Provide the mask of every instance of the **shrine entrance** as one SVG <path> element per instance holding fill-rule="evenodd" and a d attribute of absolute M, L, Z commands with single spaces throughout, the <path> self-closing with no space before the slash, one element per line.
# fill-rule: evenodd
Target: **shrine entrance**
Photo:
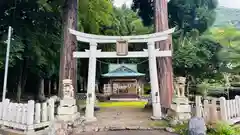
<path fill-rule="evenodd" d="M 170 34 L 174 33 L 174 28 L 165 31 L 151 34 L 134 36 L 105 36 L 90 34 L 83 33 L 69 28 L 70 33 L 76 36 L 77 40 L 81 42 L 89 43 L 90 49 L 83 52 L 74 52 L 73 55 L 74 58 L 89 58 L 88 78 L 87 91 L 86 109 L 85 115 L 86 121 L 95 121 L 98 119 L 94 115 L 95 93 L 96 71 L 96 62 L 97 58 L 138 58 L 149 57 L 149 70 L 150 74 L 151 90 L 152 106 L 153 110 L 151 118 L 154 119 L 161 119 L 162 117 L 159 90 L 157 71 L 156 57 L 172 57 L 172 50 L 161 51 L 155 48 L 155 42 L 160 41 L 167 40 Z M 98 43 L 103 43 L 107 44 L 112 43 L 116 43 L 116 52 L 102 52 L 101 50 L 97 50 Z M 128 51 L 128 43 L 147 43 L 148 48 L 146 49 L 143 48 L 143 51 Z"/>
<path fill-rule="evenodd" d="M 146 74 L 140 73 L 138 72 L 137 68 L 137 64 L 127 64 L 121 63 L 123 64 L 108 64 L 108 72 L 104 74 L 101 75 L 102 88 L 101 93 L 106 97 L 110 97 L 108 98 L 112 101 L 138 101 L 143 94 L 144 90 L 144 84 L 143 86 L 145 75 Z"/>

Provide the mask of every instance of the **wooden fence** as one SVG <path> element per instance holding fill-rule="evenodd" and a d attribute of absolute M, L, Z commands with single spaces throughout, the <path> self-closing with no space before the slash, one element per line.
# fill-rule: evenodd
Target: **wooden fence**
<path fill-rule="evenodd" d="M 0 124 L 6 127 L 9 127 L 15 129 L 22 130 L 25 132 L 33 131 L 36 129 L 43 128 L 49 126 L 50 124 L 54 119 L 54 99 L 50 98 L 46 102 L 42 103 L 36 103 L 32 100 L 29 100 L 28 103 L 24 104 L 20 103 L 14 103 L 7 99 L 2 102 L 0 102 Z"/>
<path fill-rule="evenodd" d="M 214 98 L 206 100 L 203 101 L 203 105 L 201 101 L 201 96 L 196 96 L 195 103 L 196 101 L 196 116 L 204 118 L 206 122 L 213 122 L 220 121 L 224 121 L 230 124 L 232 124 L 236 123 L 240 121 L 240 96 L 236 96 L 235 99 L 230 100 L 226 100 L 224 97 L 218 98 Z"/>

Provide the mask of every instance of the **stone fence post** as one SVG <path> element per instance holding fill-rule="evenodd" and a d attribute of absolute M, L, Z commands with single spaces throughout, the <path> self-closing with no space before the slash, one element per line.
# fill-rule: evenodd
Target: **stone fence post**
<path fill-rule="evenodd" d="M 196 117 L 202 117 L 203 116 L 202 111 L 202 105 L 201 100 L 201 96 L 196 96 L 195 99 L 195 104 L 196 104 L 195 108 L 196 112 L 195 113 Z"/>
<path fill-rule="evenodd" d="M 222 97 L 218 100 L 220 100 L 220 112 L 221 120 L 223 121 L 227 121 L 228 118 L 227 113 L 226 103 L 226 99 L 223 97 Z"/>

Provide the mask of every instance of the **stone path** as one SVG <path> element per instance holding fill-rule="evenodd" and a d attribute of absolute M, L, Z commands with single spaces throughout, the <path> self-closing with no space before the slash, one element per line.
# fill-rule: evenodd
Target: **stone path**
<path fill-rule="evenodd" d="M 153 131 L 155 130 L 151 131 L 144 131 L 130 130 L 126 130 L 124 131 L 116 131 L 100 132 L 89 132 L 78 134 L 79 135 L 176 135 L 178 134 L 169 133 L 162 131 Z"/>
<path fill-rule="evenodd" d="M 158 133 L 163 133 L 167 135 L 174 135 L 172 134 L 166 134 L 166 132 L 160 130 L 165 130 L 170 131 L 172 130 L 167 130 L 166 127 L 160 127 L 153 124 L 154 122 L 151 120 L 152 110 L 142 108 L 124 107 L 110 107 L 106 108 L 101 108 L 101 110 L 95 113 L 97 120 L 96 122 L 88 123 L 84 123 L 86 124 L 74 128 L 74 133 L 78 135 L 80 133 L 88 135 L 117 135 L 117 131 L 126 132 L 126 135 L 128 135 L 129 132 L 133 135 L 137 134 L 141 132 L 145 134 L 154 135 L 157 133 L 160 135 L 162 135 Z M 91 131 L 95 131 L 95 133 L 85 133 L 88 132 L 93 132 Z M 151 131 L 153 130 L 159 130 L 157 131 Z M 134 132 L 134 134 L 131 133 Z M 80 114 L 83 115 L 85 114 Z"/>
<path fill-rule="evenodd" d="M 145 127 L 150 125 L 151 120 L 150 118 L 152 114 L 151 111 L 145 110 L 142 108 L 121 107 L 116 107 L 114 108 L 100 108 L 102 109 L 98 112 L 96 112 L 97 122 L 92 123 L 91 126 L 98 127 L 119 127 L 136 126 L 143 126 Z"/>

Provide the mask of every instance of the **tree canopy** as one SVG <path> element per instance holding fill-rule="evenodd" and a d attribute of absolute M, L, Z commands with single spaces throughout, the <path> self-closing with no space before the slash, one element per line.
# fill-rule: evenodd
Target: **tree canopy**
<path fill-rule="evenodd" d="M 47 0 L 29 1 L 25 0 L 21 1 L 9 0 L 0 3 L 2 8 L 0 10 L 2 14 L 0 14 L 0 58 L 0 71 L 4 70 L 6 46 L 7 32 L 8 26 L 12 26 L 14 31 L 12 37 L 10 57 L 10 63 L 8 87 L 9 93 L 17 93 L 17 95 L 22 95 L 17 92 L 38 92 L 42 79 L 46 80 L 45 85 L 50 85 L 48 89 L 53 89 L 53 85 L 57 84 L 59 67 L 60 48 L 63 40 L 62 33 L 62 9 L 64 6 L 64 1 L 60 0 L 49 1 Z M 125 7 L 121 8 L 115 8 L 111 1 L 99 0 L 84 0 L 79 2 L 78 25 L 79 30 L 89 33 L 109 35 L 125 35 L 150 33 L 153 29 L 143 26 L 142 21 L 135 12 Z M 80 76 L 87 77 L 83 73 L 87 68 L 87 64 L 80 64 Z M 86 45 L 79 43 L 79 49 L 86 49 Z M 1 72 L 0 84 L 3 84 L 3 72 Z M 83 63 L 88 62 L 83 60 Z"/>
<path fill-rule="evenodd" d="M 58 85 L 60 53 L 60 48 L 63 42 L 63 22 L 62 14 L 64 6 L 64 0 L 40 0 L 36 1 L 24 0 L 19 1 L 13 0 L 0 0 L 0 72 L 0 86 L 2 86 L 5 60 L 7 32 L 8 26 L 12 26 L 14 30 L 11 43 L 10 62 L 8 86 L 8 96 L 14 96 L 18 95 L 18 101 L 21 96 L 21 92 L 28 93 L 37 93 L 44 79 L 44 88 L 48 90 L 48 94 L 55 93 Z M 219 57 L 219 51 L 225 47 L 228 38 L 224 37 L 233 37 L 239 33 L 234 30 L 229 29 L 226 35 L 222 36 L 213 31 L 208 31 L 215 19 L 215 9 L 217 4 L 216 0 L 199 0 L 195 1 L 187 0 L 172 0 L 168 3 L 169 15 L 169 21 L 170 27 L 177 27 L 177 31 L 173 35 L 173 44 L 174 48 L 173 61 L 174 75 L 190 76 L 196 79 L 213 78 L 218 76 L 220 71 L 220 67 L 224 58 Z M 134 10 L 130 9 L 125 6 L 118 8 L 114 7 L 112 1 L 100 0 L 81 0 L 78 4 L 78 30 L 88 33 L 107 35 L 135 35 L 153 33 L 153 5 L 152 0 L 134 0 L 133 7 Z M 148 74 L 148 62 L 144 59 L 104 59 L 98 60 L 97 76 L 104 72 L 108 63 L 117 63 L 117 61 L 128 63 L 139 63 L 138 67 L 140 71 Z M 88 60 L 79 60 L 78 69 L 78 75 L 79 85 L 84 84 L 87 80 L 87 74 Z M 139 50 L 147 46 L 144 44 L 129 44 L 129 50 Z M 106 51 L 115 49 L 113 45 L 100 44 L 99 48 Z M 239 56 L 234 54 L 239 53 L 236 45 L 234 51 L 229 54 L 233 62 L 233 55 L 237 60 Z M 87 45 L 83 43 L 78 43 L 78 50 L 82 50 L 87 49 Z M 236 43 L 238 42 L 238 36 L 236 36 Z M 218 39 L 211 37 L 220 37 Z"/>
<path fill-rule="evenodd" d="M 185 33 L 189 32 L 193 29 L 196 29 L 201 33 L 207 30 L 209 26 L 210 26 L 214 23 L 216 14 L 215 11 L 216 6 L 217 8 L 217 0 L 197 0 L 193 1 L 187 0 L 170 0 L 168 3 L 168 10 L 169 26 L 172 27 L 176 27 L 177 25 L 177 28 L 182 30 Z M 142 18 L 145 25 L 149 25 L 153 24 L 154 14 L 154 4 L 152 0 L 133 0 L 133 7 L 132 5 L 133 10 L 138 12 L 139 16 Z"/>
<path fill-rule="evenodd" d="M 234 72 L 239 73 L 240 69 L 239 61 L 240 55 L 240 47 L 239 49 L 240 42 L 240 31 L 236 28 L 233 26 L 226 26 L 228 27 L 217 28 L 213 28 L 209 30 L 209 34 L 212 36 L 208 36 L 220 44 L 222 47 L 221 51 L 218 53 L 218 57 L 220 58 L 223 63 L 230 64 L 232 66 L 228 68 L 232 68 L 231 72 Z M 227 72 L 231 70 L 229 69 L 227 70 L 224 71 Z"/>

